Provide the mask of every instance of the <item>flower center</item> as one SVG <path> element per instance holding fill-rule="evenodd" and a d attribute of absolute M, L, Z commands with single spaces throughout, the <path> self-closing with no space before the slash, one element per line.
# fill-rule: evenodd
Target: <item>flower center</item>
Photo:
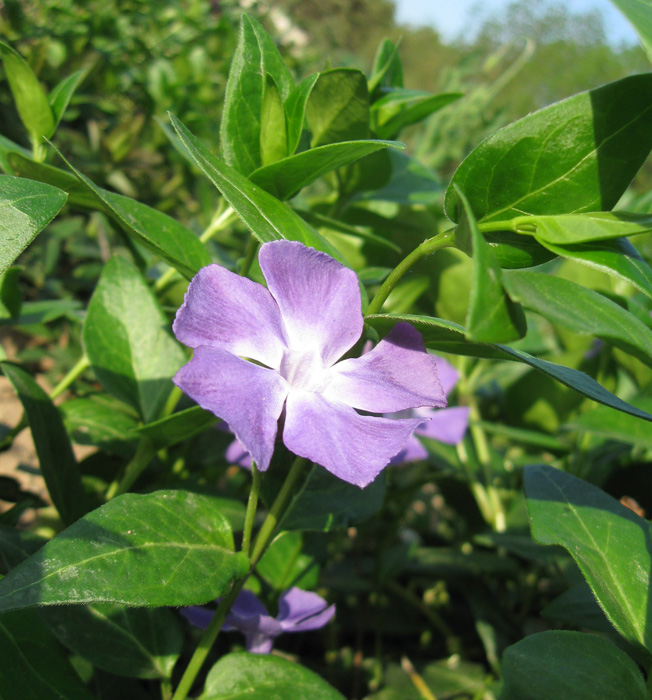
<path fill-rule="evenodd" d="M 319 355 L 312 351 L 300 351 L 285 349 L 283 355 L 279 369 L 279 373 L 292 387 L 302 389 L 308 391 L 316 391 L 323 381 L 324 377 L 324 365 Z"/>

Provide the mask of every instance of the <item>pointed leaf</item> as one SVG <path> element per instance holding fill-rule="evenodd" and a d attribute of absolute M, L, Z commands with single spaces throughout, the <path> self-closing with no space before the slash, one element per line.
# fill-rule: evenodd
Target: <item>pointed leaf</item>
<path fill-rule="evenodd" d="M 563 430 L 569 430 L 592 433 L 602 437 L 640 446 L 652 450 L 652 432 L 647 424 L 634 417 L 613 410 L 607 407 L 598 407 L 592 410 L 581 414 L 563 426 Z M 652 398 L 635 400 L 636 405 L 643 410 L 652 411 Z"/>
<path fill-rule="evenodd" d="M 404 145 L 397 142 L 373 140 L 358 140 L 320 146 L 283 159 L 257 170 L 250 175 L 250 180 L 281 200 L 289 199 L 301 189 L 329 172 L 353 162 L 365 156 L 385 148 L 403 149 Z"/>
<path fill-rule="evenodd" d="M 188 130 L 174 115 L 170 114 L 171 121 L 179 137 L 190 157 L 215 186 L 261 242 L 283 239 L 300 241 L 306 245 L 325 252 L 341 261 L 341 257 L 334 247 L 303 221 L 291 208 L 252 183 L 235 170 L 231 168 L 215 156 L 197 139 Z"/>
<path fill-rule="evenodd" d="M 641 43 L 649 58 L 652 62 L 652 4 L 651 0 L 611 0 L 614 5 L 625 15 L 634 28 L 638 35 Z"/>
<path fill-rule="evenodd" d="M 220 141 L 223 158 L 229 166 L 246 176 L 263 164 L 261 157 L 261 119 L 267 73 L 271 76 L 280 93 L 281 101 L 285 101 L 293 86 L 293 79 L 274 43 L 256 19 L 249 15 L 242 14 L 238 44 L 232 61 L 228 79 L 220 132 Z"/>
<path fill-rule="evenodd" d="M 19 153 L 27 158 L 31 158 L 31 153 L 26 149 L 0 134 L 0 168 L 2 168 L 3 172 L 10 175 L 19 175 L 19 173 L 15 172 L 9 161 L 9 154 Z"/>
<path fill-rule="evenodd" d="M 85 77 L 88 71 L 86 69 L 82 69 L 65 78 L 53 88 L 49 96 L 49 103 L 52 110 L 55 126 L 53 132 L 57 128 L 62 119 L 74 93 Z"/>
<path fill-rule="evenodd" d="M 601 294 L 571 281 L 542 273 L 512 270 L 504 273 L 504 283 L 512 297 L 529 309 L 541 315 L 555 324 L 574 332 L 591 335 L 601 338 L 635 356 L 648 365 L 652 365 L 652 330 L 625 309 Z"/>
<path fill-rule="evenodd" d="M 155 420 L 173 387 L 171 378 L 185 361 L 185 355 L 181 347 L 171 335 L 169 323 L 153 294 L 134 265 L 119 257 L 114 257 L 106 264 L 90 302 L 83 330 L 83 343 L 94 372 L 107 391 L 135 408 L 146 422 Z"/>
<path fill-rule="evenodd" d="M 403 128 L 416 124 L 442 108 L 462 97 L 463 93 L 445 93 L 434 95 L 428 92 L 398 88 L 387 92 L 371 105 L 371 115 L 373 130 L 380 138 L 394 138 Z"/>
<path fill-rule="evenodd" d="M 162 449 L 178 443 L 195 435 L 219 421 L 216 416 L 198 406 L 195 406 L 139 427 L 139 432 L 149 438 L 157 449 Z"/>
<path fill-rule="evenodd" d="M 287 124 L 287 144 L 288 155 L 293 155 L 298 147 L 304 126 L 306 109 L 307 103 L 313 88 L 319 77 L 319 72 L 304 79 L 292 89 L 287 99 L 284 104 Z"/>
<path fill-rule="evenodd" d="M 308 554 L 303 553 L 303 537 L 301 533 L 296 531 L 282 533 L 276 537 L 256 566 L 256 573 L 264 579 L 275 591 L 280 593 L 294 586 L 309 589 L 317 585 L 319 574 L 319 566 L 313 557 Z"/>
<path fill-rule="evenodd" d="M 264 90 L 261 114 L 260 145 L 261 163 L 265 167 L 288 156 L 286 119 L 282 100 L 278 89 L 272 77 L 267 74 Z"/>
<path fill-rule="evenodd" d="M 126 494 L 116 498 L 80 519 L 0 580 L 0 612 L 40 605 L 46 606 L 73 603 L 108 602 L 147 607 L 190 605 L 205 603 L 225 593 L 235 579 L 242 577 L 248 571 L 248 559 L 242 554 L 233 552 L 233 538 L 227 521 L 217 508 L 212 498 L 183 491 L 159 491 L 148 495 Z"/>
<path fill-rule="evenodd" d="M 398 53 L 398 42 L 396 45 L 390 40 L 385 37 L 379 45 L 375 56 L 372 70 L 372 74 L 368 82 L 368 90 L 371 95 L 379 85 L 385 83 L 392 87 L 403 88 L 403 68 Z"/>
<path fill-rule="evenodd" d="M 582 214 L 567 214 L 548 216 L 516 217 L 512 222 L 517 230 L 522 228 L 522 232 L 533 235 L 543 244 L 547 243 L 567 245 L 591 241 L 611 239 L 634 235 L 652 231 L 652 215 L 616 211 L 614 212 L 594 212 Z"/>
<path fill-rule="evenodd" d="M 446 213 L 456 222 L 461 212 L 455 184 L 465 193 L 479 221 L 493 221 L 524 215 L 566 214 L 613 209 L 652 148 L 652 131 L 648 128 L 652 109 L 652 73 L 632 76 L 574 96 L 529 115 L 503 128 L 481 143 L 462 163 L 454 175 L 446 196 Z"/>
<path fill-rule="evenodd" d="M 63 521 L 68 524 L 72 523 L 84 514 L 88 508 L 87 498 L 82 483 L 80 471 L 59 411 L 44 391 L 28 373 L 18 366 L 7 363 L 1 363 L 2 370 L 16 391 L 26 413 L 39 460 L 40 469 L 47 486 L 49 494 Z"/>
<path fill-rule="evenodd" d="M 0 275 L 5 272 L 20 254 L 57 214 L 66 202 L 66 193 L 54 187 L 30 180 L 6 175 L 0 175 Z"/>
<path fill-rule="evenodd" d="M 533 537 L 540 543 L 560 545 L 569 551 L 577 563 L 599 603 L 614 626 L 628 641 L 652 652 L 652 599 L 649 595 L 652 560 L 652 526 L 645 520 L 596 487 L 571 475 L 544 465 L 525 467 L 525 490 Z"/>

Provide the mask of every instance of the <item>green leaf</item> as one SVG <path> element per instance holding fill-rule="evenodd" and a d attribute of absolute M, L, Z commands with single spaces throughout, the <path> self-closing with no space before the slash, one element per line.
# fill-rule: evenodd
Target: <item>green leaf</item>
<path fill-rule="evenodd" d="M 0 685 L 3 697 L 25 700 L 93 700 L 93 697 L 71 665 L 59 644 L 35 611 L 21 611 L 0 616 L 0 645 L 2 649 L 2 662 L 0 666 Z"/>
<path fill-rule="evenodd" d="M 105 266 L 90 302 L 83 330 L 83 343 L 94 372 L 107 391 L 135 408 L 146 422 L 156 419 L 173 386 L 171 378 L 185 361 L 185 355 L 181 347 L 171 335 L 168 322 L 153 294 L 135 266 L 123 258 L 113 257 Z"/>
<path fill-rule="evenodd" d="M 276 47 L 261 25 L 252 16 L 244 14 L 241 20 L 238 44 L 232 61 L 227 84 L 220 133 L 220 141 L 223 158 L 229 166 L 246 176 L 261 166 L 261 123 L 266 81 L 266 76 L 270 75 L 280 94 L 281 102 L 286 100 L 294 84 L 290 73 Z"/>
<path fill-rule="evenodd" d="M 322 72 L 312 90 L 307 104 L 306 117 L 312 136 L 312 147 L 333 143 L 368 138 L 370 114 L 369 105 L 369 97 L 366 78 L 360 70 L 348 68 L 338 68 Z"/>
<path fill-rule="evenodd" d="M 260 138 L 260 154 L 262 166 L 267 166 L 286 157 L 288 153 L 286 120 L 284 108 L 278 87 L 271 76 L 267 73 L 264 88 L 261 115 Z"/>
<path fill-rule="evenodd" d="M 601 338 L 635 356 L 648 365 L 652 365 L 652 330 L 621 306 L 600 294 L 574 282 L 542 273 L 515 270 L 504 273 L 504 283 L 511 296 L 529 309 L 541 315 L 555 324 L 574 332 L 591 335 Z"/>
<path fill-rule="evenodd" d="M 503 655 L 502 671 L 504 680 L 500 700 L 550 700 L 554 698 L 572 698 L 576 700 L 595 700 L 599 698 L 616 698 L 624 700 L 645 700 L 648 696 L 643 677 L 636 664 L 627 654 L 608 641 L 586 633 L 566 631 L 548 631 L 531 635 L 508 648 Z"/>
<path fill-rule="evenodd" d="M 617 211 L 615 212 L 594 212 L 583 214 L 566 214 L 551 216 L 517 217 L 511 222 L 519 232 L 535 236 L 543 244 L 550 243 L 563 245 L 618 238 L 652 231 L 652 215 Z"/>
<path fill-rule="evenodd" d="M 5 272 L 20 254 L 45 227 L 63 207 L 67 198 L 65 193 L 55 187 L 25 179 L 6 175 L 0 175 L 0 275 Z"/>
<path fill-rule="evenodd" d="M 381 41 L 378 47 L 374 60 L 371 77 L 368 82 L 368 90 L 371 95 L 379 85 L 385 83 L 392 87 L 403 88 L 403 70 L 398 51 L 399 41 L 396 45 L 390 40 L 386 38 Z"/>
<path fill-rule="evenodd" d="M 65 78 L 54 87 L 49 96 L 49 103 L 52 110 L 55 125 L 53 130 L 53 134 L 60 123 L 74 93 L 85 77 L 88 71 L 86 69 L 82 69 Z"/>
<path fill-rule="evenodd" d="M 379 137 L 384 139 L 393 138 L 404 128 L 420 122 L 430 115 L 462 97 L 462 93 L 444 93 L 436 95 L 424 91 L 395 88 L 376 101 L 371 106 L 372 129 Z"/>
<path fill-rule="evenodd" d="M 43 546 L 48 540 L 29 531 L 22 530 L 18 530 L 12 527 L 0 525 L 0 568 L 3 574 L 5 574 Z"/>
<path fill-rule="evenodd" d="M 652 62 L 652 2 L 649 0 L 611 0 L 614 5 L 625 15 L 636 31 L 639 37 L 641 43 L 649 58 Z"/>
<path fill-rule="evenodd" d="M 0 276 L 0 320 L 9 319 L 17 319 L 20 315 L 22 303 L 22 295 L 18 284 L 22 270 L 20 266 L 10 267 L 10 268 Z"/>
<path fill-rule="evenodd" d="M 593 400 L 642 419 L 652 422 L 652 415 L 627 403 L 604 388 L 588 375 L 580 371 L 540 359 L 505 345 L 494 344 L 474 343 L 466 340 L 463 327 L 452 322 L 437 318 L 403 314 L 390 315 L 382 314 L 366 316 L 365 321 L 384 335 L 398 322 L 408 322 L 420 331 L 428 347 L 436 350 L 491 359 L 499 359 L 515 361 L 527 364 L 564 385 Z"/>
<path fill-rule="evenodd" d="M 13 175 L 19 175 L 19 173 L 15 172 L 9 161 L 9 154 L 19 153 L 27 158 L 31 158 L 31 152 L 0 134 L 0 167 L 6 174 Z"/>
<path fill-rule="evenodd" d="M 560 256 L 601 271 L 631 284 L 652 299 L 652 269 L 627 239 L 606 240 L 567 245 L 560 245 L 542 241 L 542 245 L 551 251 Z"/>
<path fill-rule="evenodd" d="M 18 113 L 34 144 L 40 144 L 43 136 L 50 138 L 55 129 L 55 121 L 46 94 L 37 77 L 27 62 L 12 48 L 0 41 L 0 52 L 3 62 L 7 79 L 15 102 Z"/>
<path fill-rule="evenodd" d="M 319 573 L 319 566 L 313 557 L 303 553 L 303 537 L 301 533 L 296 531 L 282 533 L 276 537 L 256 566 L 256 573 L 260 576 L 277 592 L 282 592 L 294 586 L 309 589 L 317 585 Z"/>
<path fill-rule="evenodd" d="M 55 606 L 43 610 L 42 615 L 59 641 L 76 654 L 99 668 L 121 676 L 144 678 L 169 678 L 183 645 L 183 631 L 177 616 L 168 609 L 129 608 L 109 603 L 98 603 L 88 606 Z"/>
<path fill-rule="evenodd" d="M 652 613 L 652 600 L 649 596 L 650 576 L 652 561 L 652 525 L 596 487 L 568 474 L 543 465 L 534 465 L 525 468 L 525 490 L 533 537 L 540 543 L 560 545 L 569 551 L 577 563 L 600 605 L 616 629 L 630 642 L 652 652 L 652 628 L 649 623 Z"/>
<path fill-rule="evenodd" d="M 502 270 L 493 255 L 489 246 L 480 232 L 467 199 L 462 192 L 457 192 L 463 209 L 457 234 L 458 240 L 470 240 L 473 253 L 473 268 L 470 301 L 466 319 L 467 330 L 466 335 L 470 340 L 488 342 L 509 342 L 523 337 L 527 329 L 524 313 L 519 305 L 514 303 L 506 293 L 502 283 Z"/>
<path fill-rule="evenodd" d="M 334 247 L 303 221 L 291 208 L 249 181 L 216 157 L 197 139 L 186 128 L 174 115 L 170 114 L 171 121 L 180 139 L 191 158 L 218 189 L 252 232 L 262 242 L 283 239 L 300 241 L 306 245 L 322 251 L 341 261 L 341 257 Z"/>
<path fill-rule="evenodd" d="M 166 261 L 186 277 L 190 279 L 203 267 L 211 263 L 210 255 L 198 237 L 173 218 L 134 199 L 98 188 L 94 183 L 75 168 L 57 151 L 59 155 L 79 180 L 87 187 L 112 215 L 125 232 Z"/>
<path fill-rule="evenodd" d="M 315 673 L 299 665 L 277 656 L 242 653 L 232 653 L 221 658 L 212 668 L 207 677 L 204 691 L 198 700 L 297 700 L 297 698 L 309 698 L 313 700 L 344 700 L 343 696 Z"/>
<path fill-rule="evenodd" d="M 284 105 L 287 127 L 287 149 L 288 155 L 293 155 L 299 144 L 304 126 L 307 103 L 313 88 L 319 77 L 319 72 L 307 77 L 293 88 L 287 98 Z"/>
<path fill-rule="evenodd" d="M 403 149 L 404 145 L 397 142 L 373 140 L 358 140 L 320 146 L 283 159 L 257 170 L 250 175 L 251 181 L 279 199 L 284 200 L 291 198 L 301 189 L 329 172 L 353 162 L 365 156 L 385 148 Z"/>
<path fill-rule="evenodd" d="M 648 128 L 652 109 L 652 73 L 633 76 L 569 98 L 527 116 L 503 128 L 481 143 L 462 163 L 454 175 L 446 195 L 446 212 L 455 222 L 461 213 L 455 185 L 465 193 L 479 221 L 495 221 L 524 215 L 567 214 L 613 209 L 652 148 L 652 131 Z"/>
<path fill-rule="evenodd" d="M 588 432 L 602 437 L 640 446 L 645 448 L 652 449 L 652 432 L 647 424 L 632 416 L 627 415 L 606 407 L 597 407 L 578 416 L 563 426 L 563 430 L 571 430 L 581 432 Z M 643 410 L 652 411 L 652 399 L 644 398 L 635 401 L 636 405 Z"/>
<path fill-rule="evenodd" d="M 77 603 L 111 602 L 134 606 L 151 607 L 188 605 L 205 603 L 225 593 L 235 579 L 242 577 L 248 571 L 248 560 L 242 553 L 233 553 L 233 537 L 227 521 L 217 508 L 214 499 L 183 491 L 159 491 L 148 495 L 126 494 L 118 497 L 85 516 L 57 536 L 0 581 L 0 612 L 40 605 L 44 606 Z"/>
<path fill-rule="evenodd" d="M 7 363 L 1 363 L 3 372 L 16 391 L 26 413 L 39 460 L 40 469 L 47 486 L 49 494 L 63 521 L 67 524 L 73 523 L 87 511 L 87 498 L 82 484 L 80 472 L 66 431 L 59 411 L 46 394 L 29 374 L 18 366 Z"/>
<path fill-rule="evenodd" d="M 140 427 L 139 432 L 149 438 L 157 450 L 171 446 L 196 435 L 217 422 L 216 416 L 198 406 L 189 408 Z"/>

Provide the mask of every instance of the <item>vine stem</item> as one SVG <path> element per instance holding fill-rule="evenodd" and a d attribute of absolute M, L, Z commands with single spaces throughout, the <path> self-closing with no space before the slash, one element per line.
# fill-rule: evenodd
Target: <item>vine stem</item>
<path fill-rule="evenodd" d="M 264 553 L 286 508 L 292 493 L 303 472 L 307 460 L 298 456 L 293 463 L 284 482 L 273 503 L 254 542 L 249 572 L 235 583 L 231 589 L 220 601 L 217 609 L 203 635 L 180 681 L 172 700 L 185 700 L 215 641 L 222 627 L 226 616 L 255 566 Z"/>
<path fill-rule="evenodd" d="M 110 500 L 115 497 L 124 493 L 130 488 L 149 464 L 157 451 L 149 438 L 143 437 L 139 443 L 133 458 L 127 465 L 122 478 L 113 482 L 108 489 L 106 493 L 106 499 Z"/>
<path fill-rule="evenodd" d="M 49 393 L 49 398 L 54 399 L 61 395 L 84 371 L 90 367 L 90 362 L 87 356 L 83 355 L 73 367 Z"/>
<path fill-rule="evenodd" d="M 239 275 L 244 277 L 247 276 L 255 258 L 259 246 L 259 242 L 252 233 L 249 241 L 246 252 L 244 261 L 240 270 Z"/>
<path fill-rule="evenodd" d="M 450 230 L 440 233 L 433 237 L 425 240 L 403 259 L 392 271 L 385 280 L 376 294 L 369 304 L 365 315 L 370 315 L 378 313 L 391 292 L 406 273 L 416 262 L 442 248 L 455 246 L 455 229 Z"/>
<path fill-rule="evenodd" d="M 246 510 L 242 543 L 242 550 L 248 557 L 250 549 L 252 533 L 259 496 L 260 482 L 260 473 L 252 461 L 252 486 L 250 491 Z"/>

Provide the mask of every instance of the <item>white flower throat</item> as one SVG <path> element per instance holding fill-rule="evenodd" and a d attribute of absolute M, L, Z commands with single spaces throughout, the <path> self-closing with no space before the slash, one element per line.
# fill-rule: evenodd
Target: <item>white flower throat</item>
<path fill-rule="evenodd" d="M 291 387 L 312 392 L 319 391 L 327 379 L 326 374 L 327 369 L 318 353 L 312 350 L 308 351 L 301 351 L 285 349 L 278 371 Z"/>

